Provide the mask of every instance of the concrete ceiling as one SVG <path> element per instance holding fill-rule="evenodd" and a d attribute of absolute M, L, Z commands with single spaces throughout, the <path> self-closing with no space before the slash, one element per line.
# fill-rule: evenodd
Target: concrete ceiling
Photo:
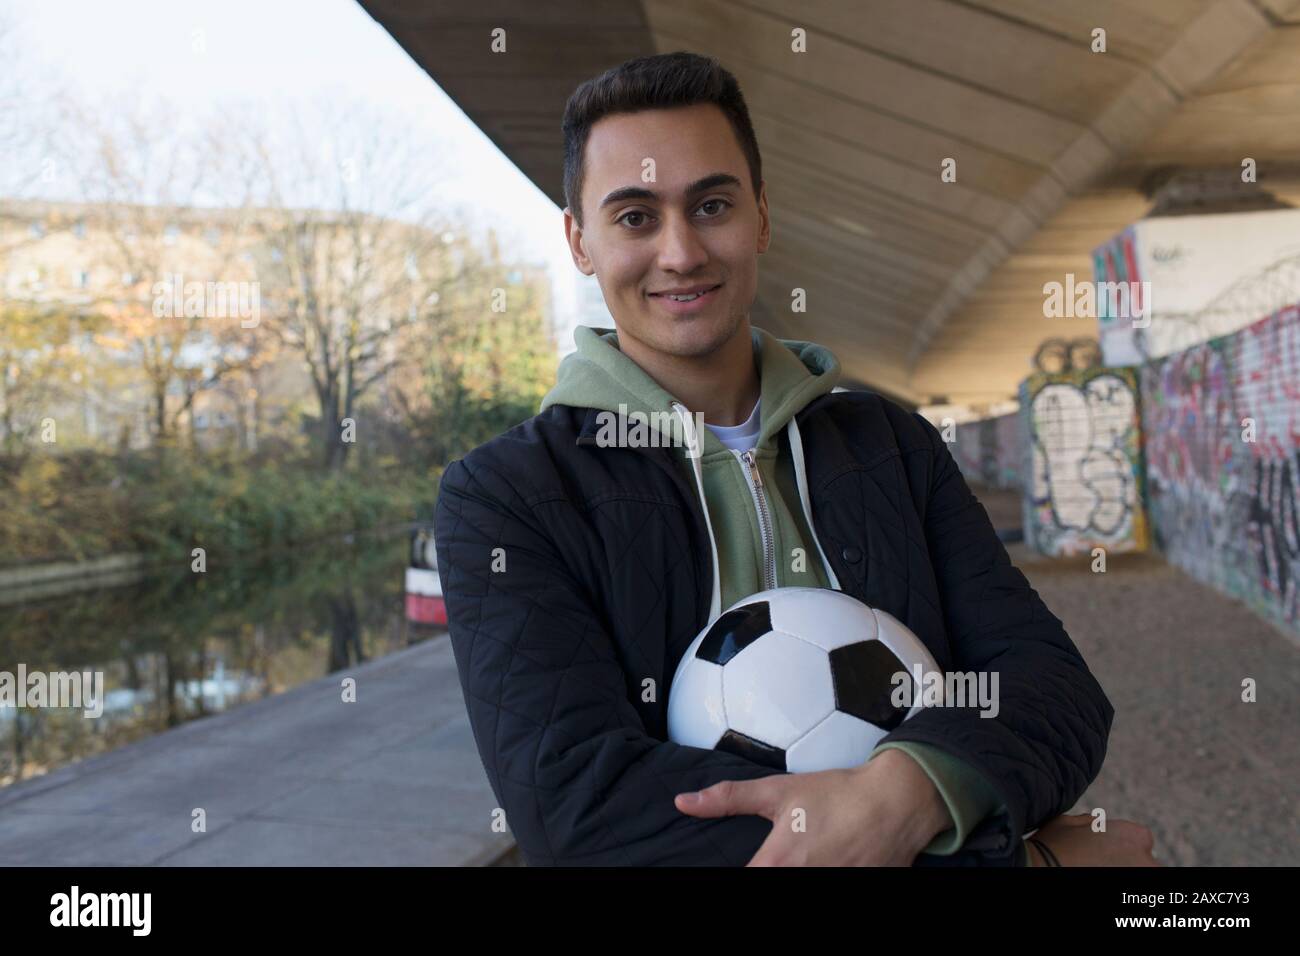
<path fill-rule="evenodd" d="M 359 0 L 376 19 L 540 189 L 563 207 L 561 117 L 566 100 L 578 83 L 632 56 L 683 49 L 716 56 L 741 83 L 759 139 L 773 220 L 773 245 L 762 260 L 754 321 L 778 335 L 815 340 L 835 350 L 848 378 L 913 402 L 991 403 L 1011 397 L 1040 341 L 1051 336 L 1096 334 L 1090 319 L 1044 319 L 1042 285 L 1070 273 L 1090 278 L 1092 248 L 1150 210 L 1141 187 L 1153 171 L 1168 167 L 1237 167 L 1247 155 L 1257 161 L 1261 187 L 1300 206 L 1300 0 L 722 0 L 548 0 L 544 4 L 515 0 Z M 488 41 L 495 26 L 507 29 L 507 54 L 492 54 Z M 790 313 L 791 289 L 807 289 L 808 312 Z M 806 29 L 808 53 L 791 52 L 791 30 Z M 1091 53 L 1092 30 L 1105 28 L 1107 52 Z M 957 182 L 941 182 L 941 163 L 956 159 Z"/>

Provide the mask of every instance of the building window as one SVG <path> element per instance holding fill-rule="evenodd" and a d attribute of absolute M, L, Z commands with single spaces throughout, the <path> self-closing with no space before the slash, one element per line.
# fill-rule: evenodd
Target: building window
<path fill-rule="evenodd" d="M 215 247 L 219 244 L 221 236 L 220 230 L 215 227 L 209 227 L 204 234 L 205 241 L 210 245 Z"/>
<path fill-rule="evenodd" d="M 45 224 L 41 221 L 37 220 L 30 223 L 29 228 L 29 234 L 34 238 L 43 238 L 45 235 Z"/>
<path fill-rule="evenodd" d="M 123 272 L 121 276 L 121 281 L 123 286 L 129 288 L 135 285 L 136 280 L 134 274 L 130 272 Z"/>
<path fill-rule="evenodd" d="M 79 289 L 86 289 L 89 285 L 89 274 L 87 270 L 83 269 L 74 270 L 73 279 L 75 287 Z"/>
<path fill-rule="evenodd" d="M 86 228 L 84 220 L 77 220 L 73 226 L 72 231 L 75 236 L 80 239 L 86 237 Z"/>

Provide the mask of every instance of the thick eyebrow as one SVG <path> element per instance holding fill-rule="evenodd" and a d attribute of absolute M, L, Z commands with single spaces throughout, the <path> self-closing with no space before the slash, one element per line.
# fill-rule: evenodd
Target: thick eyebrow
<path fill-rule="evenodd" d="M 721 186 L 741 186 L 740 180 L 733 175 L 719 172 L 708 175 L 689 185 L 684 193 L 689 196 Z M 612 191 L 602 200 L 598 208 L 603 208 L 610 204 L 633 199 L 659 200 L 659 194 L 643 187 L 627 186 Z"/>

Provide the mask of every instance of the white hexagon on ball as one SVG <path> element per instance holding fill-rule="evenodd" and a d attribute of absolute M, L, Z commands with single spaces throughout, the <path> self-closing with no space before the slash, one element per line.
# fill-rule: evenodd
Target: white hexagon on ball
<path fill-rule="evenodd" d="M 834 705 L 834 692 L 828 655 L 825 650 L 790 634 L 774 630 L 738 654 L 723 667 L 722 687 L 727 725 L 731 729 L 772 746 L 787 748 L 831 713 Z M 773 683 L 772 674 L 781 674 L 780 683 Z"/>
<path fill-rule="evenodd" d="M 876 636 L 876 621 L 861 602 L 843 593 L 822 588 L 794 587 L 779 589 L 782 593 L 779 601 L 772 602 L 771 611 L 772 625 L 774 629 L 795 635 L 828 651 L 856 642 L 870 640 Z"/>
<path fill-rule="evenodd" d="M 714 748 L 728 728 L 723 703 L 722 666 L 696 659 L 689 653 L 684 659 L 689 665 L 681 668 L 673 683 L 668 702 L 668 719 L 670 738 L 681 744 L 708 749 Z"/>
<path fill-rule="evenodd" d="M 787 749 L 786 756 L 787 771 L 795 773 L 812 772 L 829 769 L 850 769 L 865 763 L 880 740 L 887 736 L 885 731 L 852 715 L 836 710 Z"/>

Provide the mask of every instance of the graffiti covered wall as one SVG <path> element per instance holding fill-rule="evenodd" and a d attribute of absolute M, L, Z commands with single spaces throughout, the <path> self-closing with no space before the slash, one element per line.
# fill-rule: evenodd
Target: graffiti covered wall
<path fill-rule="evenodd" d="M 1144 218 L 1093 251 L 1093 282 L 1149 284 L 1150 301 L 1143 302 L 1145 328 L 1136 328 L 1135 313 L 1113 315 L 1105 296 L 1097 295 L 1099 334 L 1105 364 L 1112 366 L 1138 365 L 1145 360 L 1168 356 L 1218 336 L 1230 335 L 1300 299 L 1300 209 L 1274 210 Z"/>
<path fill-rule="evenodd" d="M 956 439 L 953 450 L 955 459 L 967 481 L 990 487 L 1015 490 L 1020 488 L 1023 454 L 1023 440 L 1021 436 L 1021 417 L 1017 412 L 1005 415 L 964 423 L 956 427 Z"/>
<path fill-rule="evenodd" d="M 1147 545 L 1147 524 L 1142 503 L 1139 406 L 1136 375 L 1128 368 L 1096 368 L 1055 374 L 1036 373 L 1021 383 L 1020 398 L 1027 444 L 1024 468 L 1024 524 L 1026 541 L 1038 551 L 1051 555 L 1087 553 L 1099 545 L 1109 552 L 1143 550 Z"/>
<path fill-rule="evenodd" d="M 1149 509 L 1155 541 L 1170 560 L 1200 579 L 1239 598 L 1283 626 L 1300 631 L 1297 590 L 1300 573 L 1300 529 L 1297 494 L 1300 483 L 1300 306 L 1292 305 L 1242 330 L 1146 365 L 1141 370 L 1146 446 Z"/>

